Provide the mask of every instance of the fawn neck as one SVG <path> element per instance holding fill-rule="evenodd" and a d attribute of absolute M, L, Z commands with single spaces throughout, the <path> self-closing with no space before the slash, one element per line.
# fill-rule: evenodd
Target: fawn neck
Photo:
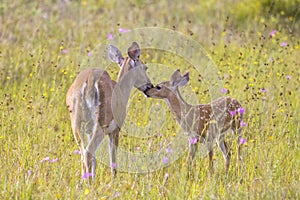
<path fill-rule="evenodd" d="M 176 120 L 179 122 L 187 121 L 185 119 L 189 113 L 190 111 L 191 113 L 192 106 L 185 101 L 182 97 L 177 88 L 175 92 L 170 92 L 166 99 L 167 103 L 170 108 L 172 112 L 176 117 Z"/>

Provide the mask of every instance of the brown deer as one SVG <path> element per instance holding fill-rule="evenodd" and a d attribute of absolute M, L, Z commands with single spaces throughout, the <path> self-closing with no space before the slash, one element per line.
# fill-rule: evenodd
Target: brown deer
<path fill-rule="evenodd" d="M 116 153 L 118 145 L 119 133 L 126 115 L 126 107 L 132 88 L 135 87 L 144 93 L 153 86 L 146 73 L 147 67 L 139 58 L 140 54 L 140 49 L 138 43 L 134 42 L 128 49 L 128 57 L 124 58 L 118 48 L 112 45 L 109 46 L 109 51 L 108 55 L 111 61 L 117 63 L 120 67 L 120 71 L 118 77 L 118 83 L 112 80 L 108 73 L 102 69 L 86 69 L 80 72 L 66 94 L 66 102 L 70 115 L 73 133 L 77 143 L 81 149 L 82 169 L 82 173 L 94 177 L 96 164 L 95 153 L 97 149 L 107 134 L 109 137 L 109 147 L 111 170 L 114 176 L 116 173 Z M 87 142 L 85 142 L 85 133 L 87 136 Z"/>
<path fill-rule="evenodd" d="M 189 138 L 189 151 L 188 164 L 191 165 L 197 151 L 198 141 L 206 143 L 209 157 L 209 168 L 212 174 L 213 170 L 213 141 L 216 140 L 218 145 L 222 152 L 225 160 L 225 168 L 227 174 L 230 163 L 230 153 L 225 141 L 225 133 L 230 129 L 237 133 L 240 138 L 241 132 L 241 127 L 243 112 L 238 112 L 243 109 L 240 103 L 236 99 L 229 97 L 222 97 L 215 100 L 208 104 L 190 105 L 182 98 L 178 88 L 187 84 L 189 80 L 189 72 L 181 75 L 179 69 L 172 74 L 170 81 L 166 81 L 159 84 L 155 87 L 146 91 L 147 95 L 153 98 L 165 99 L 173 115 L 175 115 L 177 121 Z M 241 159 L 240 154 L 240 146 L 239 144 L 238 153 L 238 158 Z"/>

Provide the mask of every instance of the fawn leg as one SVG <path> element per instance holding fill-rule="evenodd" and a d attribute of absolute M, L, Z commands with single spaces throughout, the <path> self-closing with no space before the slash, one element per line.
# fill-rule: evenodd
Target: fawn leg
<path fill-rule="evenodd" d="M 225 140 L 222 137 L 221 141 L 218 142 L 218 145 L 221 150 L 223 154 L 223 156 L 225 160 L 225 166 L 226 172 L 227 174 L 229 169 L 230 163 L 230 153 L 226 144 Z"/>

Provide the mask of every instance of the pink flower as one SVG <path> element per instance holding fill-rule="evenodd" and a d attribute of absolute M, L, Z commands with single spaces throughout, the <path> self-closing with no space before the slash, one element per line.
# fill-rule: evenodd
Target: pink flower
<path fill-rule="evenodd" d="M 262 87 L 261 92 L 265 93 L 267 91 L 265 90 L 267 89 L 263 88 Z"/>
<path fill-rule="evenodd" d="M 49 161 L 51 159 L 48 157 L 46 157 L 41 160 L 39 161 L 42 162 Z"/>
<path fill-rule="evenodd" d="M 109 40 L 113 40 L 113 34 L 112 33 L 108 33 L 107 36 L 108 41 Z"/>
<path fill-rule="evenodd" d="M 58 158 L 56 158 L 48 161 L 51 163 L 53 163 L 58 161 Z"/>
<path fill-rule="evenodd" d="M 227 89 L 226 88 L 222 88 L 221 92 L 224 94 L 228 93 L 227 92 Z"/>
<path fill-rule="evenodd" d="M 196 144 L 198 142 L 198 138 L 196 137 L 192 137 L 194 138 L 189 138 L 189 143 L 192 144 Z"/>
<path fill-rule="evenodd" d="M 82 175 L 82 179 L 86 179 L 93 176 L 93 174 L 88 172 L 87 172 Z"/>
<path fill-rule="evenodd" d="M 242 108 L 238 108 L 238 111 L 241 115 L 245 113 L 245 109 L 241 107 Z"/>
<path fill-rule="evenodd" d="M 127 33 L 131 31 L 132 30 L 128 29 L 119 28 L 119 32 L 122 33 Z"/>
<path fill-rule="evenodd" d="M 164 164 L 165 162 L 165 164 L 169 162 L 169 161 L 168 157 L 164 157 L 162 160 Z"/>
<path fill-rule="evenodd" d="M 81 151 L 79 150 L 74 150 L 73 154 L 74 152 L 75 156 L 77 154 L 81 154 Z"/>
<path fill-rule="evenodd" d="M 286 80 L 290 80 L 292 77 L 289 75 L 287 75 L 286 78 Z"/>
<path fill-rule="evenodd" d="M 282 42 L 280 46 L 284 47 L 288 46 L 288 43 L 286 42 Z"/>
<path fill-rule="evenodd" d="M 230 111 L 230 115 L 234 116 L 236 113 L 236 111 Z"/>
<path fill-rule="evenodd" d="M 87 55 L 89 57 L 93 56 L 92 55 L 92 52 L 88 52 Z"/>
<path fill-rule="evenodd" d="M 171 148 L 166 148 L 166 152 L 169 153 L 173 153 L 174 150 Z"/>
<path fill-rule="evenodd" d="M 116 169 L 117 165 L 117 164 L 113 162 L 111 165 L 111 168 Z"/>
<path fill-rule="evenodd" d="M 278 30 L 272 30 L 270 34 L 271 37 L 274 37 L 277 31 Z"/>
<path fill-rule="evenodd" d="M 241 127 L 244 127 L 248 125 L 243 121 L 241 121 L 240 124 Z"/>
<path fill-rule="evenodd" d="M 245 144 L 247 141 L 243 138 L 241 137 L 239 140 L 239 141 L 241 144 Z"/>
<path fill-rule="evenodd" d="M 67 54 L 68 52 L 68 50 L 66 49 L 62 49 L 61 52 L 63 54 Z"/>

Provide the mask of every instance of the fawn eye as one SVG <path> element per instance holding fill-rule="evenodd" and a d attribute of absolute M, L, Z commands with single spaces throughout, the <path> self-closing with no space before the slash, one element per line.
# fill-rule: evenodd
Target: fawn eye
<path fill-rule="evenodd" d="M 156 89 L 160 90 L 161 88 L 162 87 L 158 85 L 157 84 Z"/>

